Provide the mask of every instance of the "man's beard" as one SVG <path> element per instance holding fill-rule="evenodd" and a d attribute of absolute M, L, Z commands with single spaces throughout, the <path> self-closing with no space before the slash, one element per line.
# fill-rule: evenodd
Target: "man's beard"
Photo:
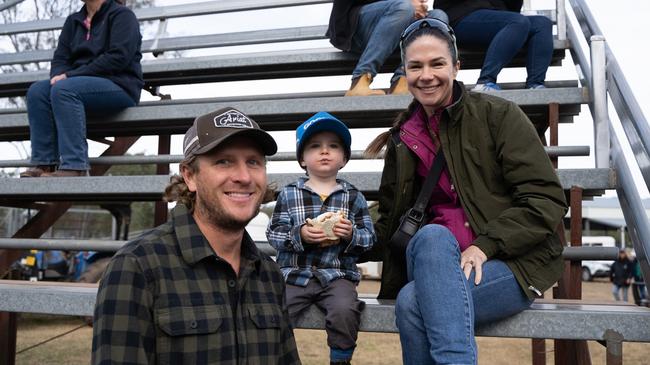
<path fill-rule="evenodd" d="M 247 219 L 238 219 L 225 211 L 220 203 L 214 202 L 211 204 L 207 204 L 203 199 L 196 199 L 196 208 L 201 216 L 205 219 L 206 222 L 221 230 L 231 232 L 238 232 L 244 230 L 248 223 L 259 213 L 261 201 L 256 205 L 256 208 L 252 215 Z"/>

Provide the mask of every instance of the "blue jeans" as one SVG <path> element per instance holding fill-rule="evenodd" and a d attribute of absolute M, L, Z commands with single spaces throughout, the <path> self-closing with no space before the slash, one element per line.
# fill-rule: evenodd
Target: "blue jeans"
<path fill-rule="evenodd" d="M 496 82 L 499 72 L 507 65 L 523 46 L 527 45 L 527 53 L 526 66 L 527 72 L 526 87 L 532 87 L 538 85 L 543 85 L 547 70 L 551 62 L 553 50 L 552 21 L 544 16 L 526 16 L 514 12 L 494 10 L 477 10 L 464 17 L 454 29 L 458 44 L 463 47 L 480 47 L 487 48 L 485 58 L 478 81 L 478 83 Z"/>
<path fill-rule="evenodd" d="M 621 285 L 613 284 L 612 287 L 612 293 L 616 301 L 621 301 L 621 297 L 619 293 L 620 292 L 622 292 L 622 301 L 627 302 L 628 302 L 628 291 L 629 285 Z"/>
<path fill-rule="evenodd" d="M 406 257 L 409 283 L 399 291 L 396 304 L 396 320 L 399 331 L 404 364 L 477 364 L 477 352 L 474 337 L 474 326 L 511 316 L 529 307 L 532 302 L 522 290 L 511 271 L 504 262 L 497 260 L 489 260 L 483 264 L 483 277 L 479 285 L 474 285 L 474 272 L 466 279 L 460 267 L 460 251 L 456 240 L 448 229 L 442 226 L 430 224 L 421 228 L 411 240 L 407 249 Z"/>
<path fill-rule="evenodd" d="M 353 79 L 363 74 L 369 73 L 374 77 L 388 57 L 398 48 L 402 31 L 414 20 L 415 11 L 409 0 L 384 0 L 365 5 L 361 8 L 356 29 L 352 39 L 351 52 L 361 55 L 352 75 Z M 392 81 L 405 74 L 401 64 L 395 71 Z"/>
<path fill-rule="evenodd" d="M 70 170 L 89 170 L 88 147 L 86 139 L 86 114 L 93 115 L 103 115 L 115 113 L 136 103 L 123 89 L 108 79 L 88 76 L 78 76 L 69 78 L 56 82 L 52 87 L 49 80 L 39 81 L 31 85 L 27 93 L 27 102 L 28 118 L 30 126 L 31 153 L 31 162 L 40 165 L 58 165 L 59 169 Z"/>

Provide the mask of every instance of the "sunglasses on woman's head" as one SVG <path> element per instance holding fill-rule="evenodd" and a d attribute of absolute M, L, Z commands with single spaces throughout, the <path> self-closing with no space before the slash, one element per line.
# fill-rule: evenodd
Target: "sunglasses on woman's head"
<path fill-rule="evenodd" d="M 404 51 L 403 46 L 405 41 L 411 36 L 414 32 L 423 28 L 434 28 L 440 30 L 452 40 L 454 47 L 455 56 L 459 55 L 457 50 L 455 34 L 452 28 L 446 23 L 438 19 L 434 18 L 423 18 L 410 24 L 402 33 L 400 39 L 400 48 L 403 59 Z"/>

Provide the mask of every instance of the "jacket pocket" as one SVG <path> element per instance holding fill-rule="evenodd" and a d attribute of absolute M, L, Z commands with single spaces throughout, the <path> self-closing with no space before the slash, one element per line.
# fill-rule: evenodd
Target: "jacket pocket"
<path fill-rule="evenodd" d="M 250 304 L 246 309 L 249 319 L 247 326 L 252 326 L 247 329 L 247 349 L 248 354 L 263 354 L 267 355 L 267 363 L 273 362 L 269 359 L 276 359 L 281 355 L 283 342 L 282 333 L 282 326 L 283 314 L 279 304 L 269 303 L 264 304 Z M 263 364 L 262 359 L 257 359 L 249 356 L 249 364 Z"/>
<path fill-rule="evenodd" d="M 258 329 L 267 329 L 280 328 L 281 326 L 282 312 L 278 305 L 274 304 L 259 304 L 255 305 L 248 306 L 248 313 L 251 320 Z"/>
<path fill-rule="evenodd" d="M 180 306 L 156 309 L 154 316 L 157 325 L 156 348 L 157 362 L 161 364 L 197 364 L 197 354 L 207 352 L 211 362 L 220 360 L 218 352 L 208 351 L 209 343 L 234 344 L 234 334 L 231 328 L 232 324 L 227 317 L 228 313 L 226 305 L 207 305 L 205 306 Z"/>
<path fill-rule="evenodd" d="M 156 311 L 157 322 L 160 329 L 169 336 L 176 336 L 197 335 L 217 332 L 223 321 L 223 314 L 221 310 L 218 306 L 200 306 L 198 307 L 177 307 L 160 309 Z"/>

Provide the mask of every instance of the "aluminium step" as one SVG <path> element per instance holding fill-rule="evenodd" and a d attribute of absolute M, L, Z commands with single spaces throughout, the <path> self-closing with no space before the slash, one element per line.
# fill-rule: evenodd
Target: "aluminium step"
<path fill-rule="evenodd" d="M 91 165 L 130 165 L 153 164 L 171 164 L 178 163 L 183 160 L 183 155 L 123 155 L 121 156 L 104 156 L 89 158 L 89 162 Z M 545 151 L 551 158 L 556 157 L 562 157 L 589 156 L 590 150 L 590 146 L 544 146 Z M 0 160 L 0 168 L 15 167 L 28 167 L 38 165 L 32 163 L 28 160 Z M 293 152 L 279 152 L 274 155 L 267 157 L 267 161 L 296 161 L 296 154 Z M 363 151 L 356 150 L 351 152 L 350 160 L 359 160 L 366 159 Z M 383 154 L 377 158 L 382 159 Z"/>
<path fill-rule="evenodd" d="M 391 125 L 397 114 L 405 109 L 412 100 L 411 95 L 396 95 L 344 97 L 342 92 L 327 92 L 287 94 L 272 96 L 251 96 L 146 102 L 109 117 L 92 118 L 87 121 L 87 137 L 92 138 L 111 136 L 135 135 L 183 134 L 191 124 L 195 117 L 227 106 L 233 106 L 250 116 L 259 123 L 261 127 L 269 131 L 291 130 L 316 112 L 325 110 L 337 116 L 351 128 L 387 127 Z M 582 104 L 588 103 L 590 99 L 588 91 L 585 87 L 550 87 L 542 90 L 508 89 L 491 93 L 518 104 L 535 124 L 546 124 L 548 117 L 548 103 L 559 103 L 560 122 L 571 122 L 574 115 L 578 115 Z M 5 110 L 0 113 L 0 141 L 29 140 L 29 123 L 24 109 Z"/>
<path fill-rule="evenodd" d="M 166 20 L 176 18 L 188 17 L 267 9 L 275 8 L 290 7 L 331 3 L 332 0 L 216 0 L 195 3 L 191 3 L 176 5 L 160 6 L 156 6 L 134 9 L 133 11 L 139 21 Z M 58 18 L 37 20 L 15 23 L 0 24 L 0 36 L 42 31 L 58 29 L 62 27 L 66 18 Z M 555 23 L 557 22 L 555 9 L 546 9 L 544 10 L 535 10 L 535 14 L 546 16 Z"/>
<path fill-rule="evenodd" d="M 164 19 L 237 12 L 275 8 L 331 3 L 333 0 L 216 0 L 203 2 L 174 5 L 134 9 L 133 11 L 139 21 L 150 21 Z M 66 18 L 54 18 L 52 19 L 47 19 L 5 24 L 0 24 L 0 35 L 9 35 L 30 32 L 44 31 L 58 29 L 62 27 Z M 554 12 L 544 11 L 541 13 L 554 20 Z"/>
<path fill-rule="evenodd" d="M 611 304 L 595 304 L 577 301 L 547 300 L 536 300 L 529 309 L 511 317 L 476 329 L 477 336 L 501 337 L 605 340 L 606 330 L 615 331 L 623 337 L 622 341 L 635 342 L 650 342 L 650 309 L 631 305 Z M 0 311 L 30 313 L 38 313 L 80 316 L 93 316 L 97 290 L 97 284 L 31 282 L 23 281 L 0 280 Z M 396 333 L 394 301 L 373 299 L 363 294 L 359 297 L 367 304 L 361 315 L 360 331 Z M 298 321 L 297 328 L 312 329 L 324 329 L 324 313 L 312 305 Z"/>
<path fill-rule="evenodd" d="M 326 40 L 327 25 L 315 25 L 309 26 L 226 33 L 207 34 L 188 36 L 172 37 L 144 40 L 141 47 L 142 53 L 150 53 L 159 54 L 164 52 L 189 50 L 209 48 L 289 42 L 299 42 L 315 40 Z M 0 53 L 0 65 L 14 65 L 38 62 L 48 62 L 52 59 L 54 50 L 49 49 L 45 50 L 36 50 L 17 53 Z M 484 57 L 484 50 L 460 47 L 459 52 L 464 69 L 471 65 L 478 65 Z M 562 40 L 554 39 L 554 47 L 556 51 L 553 56 L 552 65 L 559 65 L 562 58 L 561 50 L 568 49 L 570 44 L 568 40 Z M 525 54 L 523 50 L 522 53 L 516 56 L 508 67 L 525 67 Z M 397 55 L 393 55 L 389 61 L 390 65 L 398 63 Z"/>
<path fill-rule="evenodd" d="M 217 82 L 317 76 L 350 75 L 358 60 L 358 56 L 329 47 L 323 48 L 260 52 L 192 57 L 146 60 L 142 61 L 144 81 L 147 86 L 157 86 Z M 49 79 L 49 70 L 21 72 L 0 74 L 0 97 L 24 96 L 29 85 L 36 81 Z M 461 56 L 462 69 L 480 69 L 483 62 L 482 57 L 469 58 L 472 53 L 468 52 L 467 57 Z M 385 63 L 379 72 L 393 72 L 400 62 L 398 55 L 393 55 Z M 555 51 L 558 55 L 553 57 L 561 60 L 568 45 L 559 45 Z M 512 62 L 517 63 L 519 55 Z"/>
<path fill-rule="evenodd" d="M 0 178 L 0 206 L 3 200 L 7 202 L 26 201 L 142 201 L 161 200 L 162 194 L 169 181 L 169 175 L 145 175 L 143 176 L 100 176 L 57 178 Z M 606 190 L 615 189 L 616 181 L 614 170 L 606 169 L 559 169 L 558 174 L 563 188 L 567 190 L 574 186 L 579 186 L 583 188 L 585 197 L 601 195 Z M 381 171 L 375 172 L 342 172 L 339 176 L 353 184 L 364 193 L 369 200 L 376 200 L 381 176 Z M 296 180 L 305 174 L 301 173 L 268 173 L 268 182 L 276 184 L 278 188 Z"/>

